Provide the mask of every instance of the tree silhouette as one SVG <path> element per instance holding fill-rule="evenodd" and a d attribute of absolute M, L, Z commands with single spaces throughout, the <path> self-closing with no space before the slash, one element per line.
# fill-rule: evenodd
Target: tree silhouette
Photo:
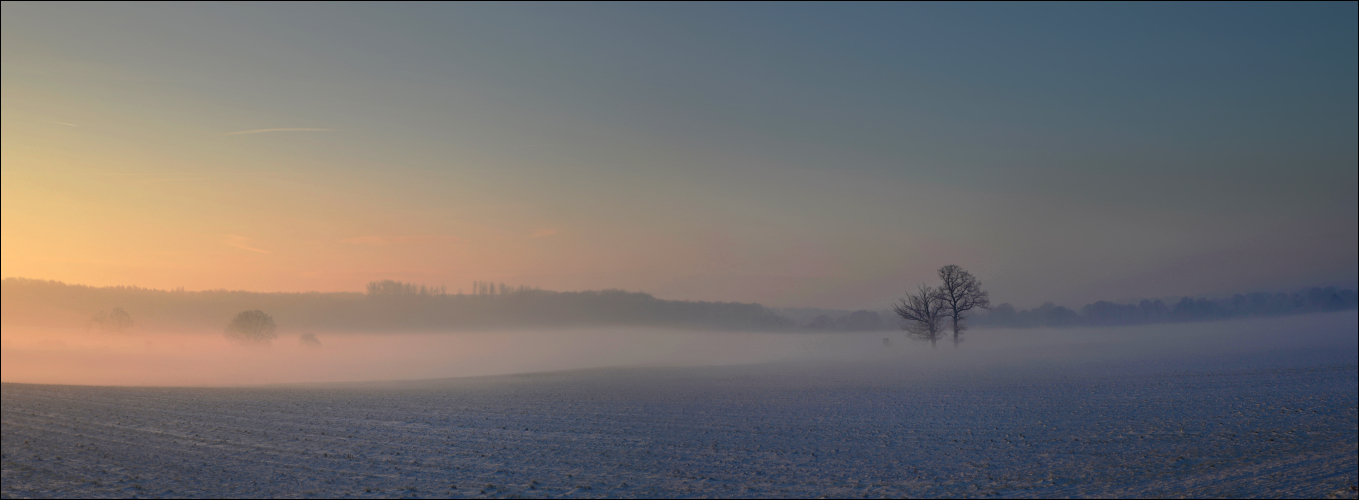
<path fill-rule="evenodd" d="M 938 290 L 923 284 L 918 287 L 917 293 L 906 292 L 906 297 L 900 300 L 898 304 L 894 305 L 894 311 L 901 317 L 910 322 L 902 328 L 907 331 L 915 338 L 930 341 L 932 345 L 936 345 L 942 330 L 941 324 L 948 306 L 943 294 Z"/>
<path fill-rule="evenodd" d="M 115 307 L 110 311 L 100 311 L 93 316 L 92 321 L 98 324 L 101 330 L 107 332 L 122 332 L 132 328 L 135 324 L 131 317 L 126 311 L 119 307 Z"/>
<path fill-rule="evenodd" d="M 305 333 L 299 336 L 299 344 L 305 347 L 312 348 L 318 348 L 322 346 L 321 343 L 314 333 Z"/>
<path fill-rule="evenodd" d="M 224 334 L 228 339 L 242 343 L 267 343 L 276 337 L 276 325 L 272 317 L 260 310 L 252 310 L 239 313 L 227 326 Z"/>
<path fill-rule="evenodd" d="M 938 273 L 942 283 L 938 291 L 947 305 L 946 312 L 951 321 L 954 345 L 959 344 L 961 332 L 966 329 L 964 322 L 966 312 L 976 308 L 990 309 L 989 293 L 981 289 L 981 283 L 973 275 L 956 265 L 947 265 L 939 269 Z"/>

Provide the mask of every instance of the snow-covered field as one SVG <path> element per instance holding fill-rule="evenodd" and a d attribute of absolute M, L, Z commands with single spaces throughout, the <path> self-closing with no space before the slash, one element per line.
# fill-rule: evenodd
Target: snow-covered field
<path fill-rule="evenodd" d="M 218 388 L 165 388 L 3 384 L 3 496 L 8 497 L 557 497 L 642 496 L 669 497 L 818 497 L 989 496 L 1022 497 L 1355 497 L 1359 449 L 1359 315 L 1349 312 L 1272 320 L 1081 330 L 975 330 L 961 346 L 908 343 L 898 335 L 869 334 L 840 337 L 837 343 L 789 334 L 786 341 L 824 349 L 824 354 L 779 355 L 780 361 L 720 366 L 642 366 L 401 382 Z"/>

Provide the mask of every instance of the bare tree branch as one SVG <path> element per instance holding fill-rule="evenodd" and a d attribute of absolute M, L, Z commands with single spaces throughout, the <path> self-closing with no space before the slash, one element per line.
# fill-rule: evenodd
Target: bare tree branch
<path fill-rule="evenodd" d="M 239 313 L 229 324 L 224 333 L 227 338 L 238 343 L 251 344 L 266 344 L 277 337 L 276 330 L 276 324 L 271 316 L 259 310 L 252 310 Z"/>
<path fill-rule="evenodd" d="M 121 308 L 117 307 L 108 312 L 102 310 L 95 314 L 91 321 L 99 325 L 101 330 L 107 332 L 122 332 L 132 328 L 136 324 L 127 312 Z"/>
<path fill-rule="evenodd" d="M 940 338 L 942 330 L 941 324 L 945 311 L 948 306 L 942 293 L 932 287 L 921 284 L 916 293 L 907 292 L 905 297 L 898 304 L 894 305 L 894 311 L 901 317 L 911 322 L 903 327 L 914 338 L 922 340 L 929 340 L 933 345 Z"/>
<path fill-rule="evenodd" d="M 939 292 L 947 304 L 946 314 L 950 317 L 954 341 L 956 345 L 960 340 L 960 335 L 966 328 L 964 321 L 966 312 L 976 308 L 989 309 L 990 305 L 988 292 L 982 290 L 980 282 L 971 274 L 959 266 L 950 264 L 940 268 L 938 272 L 942 282 Z"/>

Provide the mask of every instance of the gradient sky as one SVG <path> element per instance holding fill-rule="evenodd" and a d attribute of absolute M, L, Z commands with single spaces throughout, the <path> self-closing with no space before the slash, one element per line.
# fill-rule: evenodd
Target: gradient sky
<path fill-rule="evenodd" d="M 773 306 L 882 307 L 945 264 L 960 264 L 980 277 L 997 301 L 1027 307 L 1049 300 L 1072 305 L 1098 300 L 1283 289 L 1359 281 L 1359 10 L 1354 2 L 1319 4 L 262 4 L 74 4 L 5 2 L 3 6 L 3 140 L 3 274 L 87 284 L 287 291 L 359 291 L 367 281 L 387 278 L 467 289 L 472 279 L 563 290 L 625 288 L 671 299 L 753 301 Z"/>

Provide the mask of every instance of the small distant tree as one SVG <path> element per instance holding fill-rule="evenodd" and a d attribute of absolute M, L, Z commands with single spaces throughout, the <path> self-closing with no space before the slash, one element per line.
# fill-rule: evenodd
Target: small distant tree
<path fill-rule="evenodd" d="M 909 322 L 903 327 L 913 338 L 930 341 L 932 345 L 937 345 L 937 340 L 941 337 L 943 320 L 948 306 L 943 294 L 935 288 L 922 284 L 915 293 L 907 292 L 906 297 L 900 300 L 894 307 L 894 311 L 902 318 Z"/>
<path fill-rule="evenodd" d="M 276 324 L 271 316 L 259 310 L 251 310 L 242 312 L 235 316 L 227 326 L 224 334 L 230 340 L 242 343 L 267 343 L 276 338 Z"/>
<path fill-rule="evenodd" d="M 966 313 L 974 308 L 990 309 L 989 293 L 982 290 L 980 281 L 957 265 L 947 265 L 939 269 L 938 273 L 942 283 L 938 291 L 947 305 L 947 314 L 951 321 L 953 338 L 955 345 L 960 341 L 960 333 L 967 328 L 964 322 Z"/>
<path fill-rule="evenodd" d="M 314 333 L 305 333 L 299 336 L 299 342 L 302 346 L 312 348 L 318 348 L 322 346 L 321 343 Z"/>
<path fill-rule="evenodd" d="M 100 326 L 101 331 L 108 332 L 122 332 L 131 329 L 135 324 L 131 317 L 126 311 L 119 307 L 116 307 L 109 311 L 100 311 L 93 316 L 92 321 Z"/>

